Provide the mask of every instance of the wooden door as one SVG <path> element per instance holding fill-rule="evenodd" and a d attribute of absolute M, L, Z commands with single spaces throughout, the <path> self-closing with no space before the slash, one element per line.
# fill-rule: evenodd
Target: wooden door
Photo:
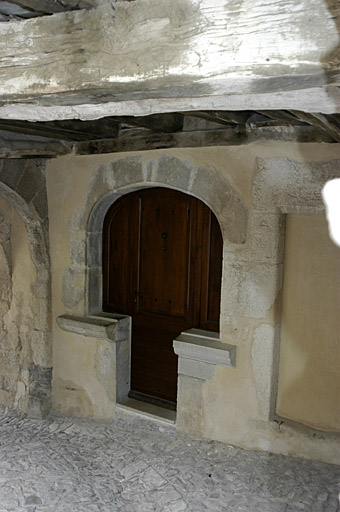
<path fill-rule="evenodd" d="M 130 314 L 132 319 L 131 389 L 137 393 L 176 403 L 177 387 L 177 356 L 173 353 L 172 343 L 179 333 L 193 327 L 218 331 L 222 256 L 222 238 L 217 220 L 207 206 L 197 199 L 182 193 L 164 188 L 153 188 L 132 193 L 118 200 L 110 209 L 105 219 L 103 233 L 103 304 L 106 311 Z"/>

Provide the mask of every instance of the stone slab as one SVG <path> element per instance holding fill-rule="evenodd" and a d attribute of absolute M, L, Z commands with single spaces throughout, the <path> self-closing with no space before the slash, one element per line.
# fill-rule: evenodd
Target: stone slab
<path fill-rule="evenodd" d="M 117 342 L 122 341 L 126 338 L 129 327 L 129 317 L 121 315 L 115 315 L 110 318 L 98 316 L 84 317 L 77 317 L 68 314 L 57 317 L 57 323 L 61 329 L 74 333 L 95 338 L 106 339 Z M 125 336 L 123 335 L 126 328 Z"/>
<path fill-rule="evenodd" d="M 236 348 L 235 346 L 223 343 L 219 340 L 218 333 L 195 329 L 191 329 L 182 333 L 174 340 L 173 345 L 175 353 L 181 358 L 186 358 L 195 361 L 199 361 L 216 365 L 231 367 L 235 367 L 236 361 Z"/>

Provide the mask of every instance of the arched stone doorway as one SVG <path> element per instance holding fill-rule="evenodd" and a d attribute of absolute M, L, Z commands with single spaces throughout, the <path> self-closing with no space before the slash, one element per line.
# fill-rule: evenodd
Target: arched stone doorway
<path fill-rule="evenodd" d="M 101 349 L 112 354 L 103 361 L 100 355 L 93 360 L 93 378 L 102 385 L 104 402 L 100 405 L 103 416 L 108 417 L 117 406 L 126 401 L 130 387 L 130 349 L 131 327 L 130 316 L 103 312 L 102 249 L 102 235 L 105 216 L 113 203 L 129 193 L 154 187 L 164 187 L 186 193 L 191 197 L 199 199 L 214 212 L 222 231 L 224 256 L 233 247 L 242 247 L 246 239 L 248 211 L 241 197 L 223 174 L 210 166 L 198 167 L 189 161 L 168 155 L 157 155 L 155 159 L 145 161 L 139 156 L 131 156 L 112 160 L 97 168 L 88 184 L 84 206 L 73 212 L 70 224 L 72 228 L 70 242 L 70 266 L 65 268 L 63 278 L 62 299 L 67 309 L 67 314 L 58 316 L 57 321 L 60 328 L 83 338 L 88 345 L 86 338 L 105 339 L 100 343 Z M 218 333 L 212 332 L 206 336 L 199 329 L 199 333 L 185 331 L 185 338 L 174 340 L 174 351 L 180 358 L 178 368 L 178 384 L 186 375 L 190 379 L 211 379 L 217 365 L 235 366 L 235 349 L 222 341 Z M 58 390 L 54 380 L 57 407 L 64 410 L 63 402 L 66 388 L 61 379 Z M 182 413 L 186 407 L 187 399 L 183 397 L 184 385 L 180 385 L 178 399 L 178 408 L 182 402 Z M 222 292 L 221 317 L 225 323 L 227 295 Z M 89 397 L 93 389 L 90 382 L 81 381 Z M 223 275 L 228 268 L 228 259 L 223 262 Z M 89 399 L 90 406 L 97 409 L 97 401 Z M 177 407 L 177 420 L 183 415 Z M 79 258 L 83 249 L 84 258 Z M 110 384 L 106 377 L 110 374 Z"/>
<path fill-rule="evenodd" d="M 132 317 L 131 387 L 130 396 L 152 401 L 156 399 L 164 405 L 175 407 L 177 395 L 177 357 L 173 351 L 172 342 L 182 332 L 192 328 L 219 331 L 222 264 L 222 235 L 216 216 L 203 202 L 189 195 L 167 188 L 153 187 L 126 194 L 112 205 L 105 217 L 103 231 L 103 310 L 112 313 L 126 314 Z"/>
<path fill-rule="evenodd" d="M 247 236 L 248 212 L 239 194 L 222 174 L 212 167 L 197 167 L 188 161 L 167 155 L 161 155 L 145 164 L 140 157 L 127 157 L 115 160 L 104 168 L 100 167 L 91 179 L 87 196 L 87 200 L 81 215 L 81 221 L 86 227 L 86 266 L 85 315 L 97 314 L 102 311 L 102 232 L 105 215 L 112 204 L 125 194 L 141 189 L 159 186 L 181 191 L 199 199 L 215 214 L 221 228 L 225 249 L 230 244 L 240 246 L 244 244 Z M 71 265 L 65 275 L 68 280 L 78 268 L 77 263 L 71 254 Z M 77 290 L 75 285 L 70 292 L 70 303 L 78 304 L 80 300 L 76 295 Z M 78 241 L 75 234 L 74 243 Z"/>
<path fill-rule="evenodd" d="M 239 194 L 224 176 L 214 168 L 209 166 L 199 167 L 187 160 L 164 154 L 146 162 L 139 156 L 132 156 L 116 159 L 98 168 L 89 182 L 84 207 L 74 212 L 72 223 L 76 222 L 85 227 L 84 240 L 85 265 L 83 276 L 85 286 L 84 295 L 78 283 L 82 274 L 73 250 L 70 254 L 70 267 L 65 269 L 64 277 L 68 284 L 64 300 L 70 312 L 80 306 L 82 298 L 85 297 L 84 316 L 79 325 L 74 325 L 71 316 L 59 317 L 58 323 L 63 330 L 93 333 L 92 322 L 96 323 L 98 315 L 108 317 L 104 322 L 110 322 L 110 313 L 103 313 L 102 248 L 102 235 L 105 216 L 112 205 L 122 197 L 129 193 L 154 187 L 163 187 L 185 193 L 200 200 L 215 214 L 223 236 L 223 252 L 227 251 L 232 246 L 242 246 L 246 240 L 248 212 Z M 130 353 L 131 329 L 128 316 L 122 321 L 116 314 L 112 321 L 119 323 L 114 327 L 116 334 L 110 338 L 114 362 L 115 402 L 120 403 L 125 400 L 130 389 L 130 368 L 131 360 Z M 202 341 L 225 354 L 228 365 L 233 363 L 233 355 L 229 361 L 229 356 L 220 342 L 218 333 L 212 333 L 213 337 Z M 194 378 L 197 374 L 196 367 L 201 369 L 206 357 L 204 348 L 194 370 L 180 363 L 178 372 L 189 372 Z M 71 238 L 71 246 L 79 246 L 79 233 L 76 229 Z M 214 357 L 209 358 L 209 367 L 213 367 Z M 201 341 L 191 339 L 196 347 Z M 223 262 L 223 274 L 226 270 L 226 266 Z"/>

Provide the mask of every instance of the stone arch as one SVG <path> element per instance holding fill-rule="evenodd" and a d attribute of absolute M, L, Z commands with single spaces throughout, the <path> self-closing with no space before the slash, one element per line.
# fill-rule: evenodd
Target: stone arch
<path fill-rule="evenodd" d="M 86 286 L 85 297 L 87 301 L 86 308 L 86 314 L 94 314 L 102 311 L 102 252 L 101 248 L 102 228 L 105 216 L 110 206 L 120 197 L 125 194 L 141 188 L 161 186 L 181 191 L 196 197 L 201 200 L 214 212 L 220 225 L 225 244 L 243 244 L 246 238 L 248 217 L 247 210 L 241 198 L 223 175 L 211 166 L 198 167 L 186 160 L 167 155 L 160 155 L 156 158 L 146 163 L 138 156 L 114 160 L 106 166 L 98 169 L 91 181 L 83 218 L 86 232 Z"/>
<path fill-rule="evenodd" d="M 25 390 L 27 407 L 26 411 L 30 416 L 40 417 L 47 413 L 50 407 L 51 387 L 52 358 L 51 314 L 50 267 L 48 237 L 48 223 L 45 178 L 43 172 L 43 163 L 35 160 L 26 161 L 18 160 L 0 162 L 0 194 L 18 213 L 24 224 L 28 238 L 31 259 L 36 271 L 36 277 L 29 292 L 35 310 L 30 337 L 30 348 L 32 355 L 32 359 L 26 371 L 27 375 L 27 385 Z"/>

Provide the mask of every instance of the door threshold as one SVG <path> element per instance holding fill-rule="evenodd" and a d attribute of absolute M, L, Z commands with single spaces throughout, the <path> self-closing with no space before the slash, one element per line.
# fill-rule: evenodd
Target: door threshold
<path fill-rule="evenodd" d="M 128 393 L 128 397 L 131 398 L 144 402 L 153 404 L 163 408 L 169 409 L 175 411 L 177 406 L 176 402 L 174 402 L 164 399 L 153 396 L 133 390 L 129 390 L 131 391 Z"/>
<path fill-rule="evenodd" d="M 116 409 L 119 410 L 154 420 L 158 421 L 163 422 L 169 425 L 175 425 L 176 421 L 176 411 L 164 408 L 154 404 L 140 401 L 129 397 L 120 402 L 116 404 Z"/>

